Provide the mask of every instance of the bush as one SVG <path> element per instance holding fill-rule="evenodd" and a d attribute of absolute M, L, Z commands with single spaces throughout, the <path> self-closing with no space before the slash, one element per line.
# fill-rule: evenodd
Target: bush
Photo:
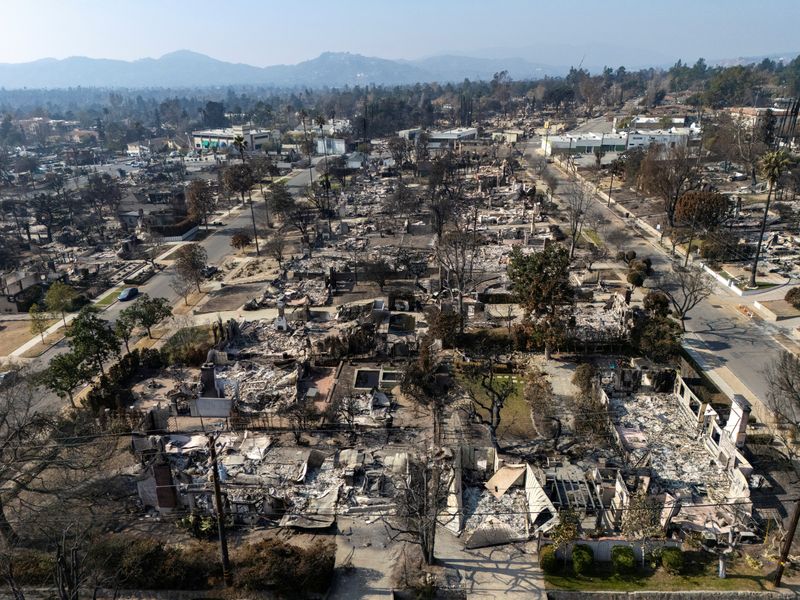
<path fill-rule="evenodd" d="M 630 271 L 627 275 L 627 282 L 635 287 L 641 287 L 644 283 L 646 276 L 644 272 L 640 271 Z"/>
<path fill-rule="evenodd" d="M 682 571 L 684 563 L 684 558 L 682 550 L 680 548 L 672 547 L 664 547 L 661 552 L 661 564 L 668 573 L 677 574 Z"/>
<path fill-rule="evenodd" d="M 41 551 L 30 549 L 21 549 L 13 551 L 11 558 L 11 564 L 13 568 L 13 573 L 17 584 L 37 586 L 48 585 L 52 583 L 55 564 L 54 557 L 50 554 Z"/>
<path fill-rule="evenodd" d="M 197 543 L 185 548 L 166 547 L 162 542 L 150 538 L 144 539 L 122 534 L 111 534 L 96 541 L 91 546 L 86 558 L 87 564 L 100 573 L 124 587 L 147 589 L 186 589 L 190 590 L 207 589 L 209 585 L 208 577 L 218 577 L 221 573 L 214 545 Z"/>
<path fill-rule="evenodd" d="M 213 344 L 210 328 L 203 326 L 180 328 L 167 342 L 162 351 L 168 364 L 181 364 L 189 366 L 199 366 L 206 362 L 207 355 Z"/>
<path fill-rule="evenodd" d="M 559 567 L 559 563 L 554 546 L 549 545 L 543 547 L 539 552 L 539 564 L 544 573 L 551 574 L 556 572 Z"/>
<path fill-rule="evenodd" d="M 796 287 L 791 289 L 787 292 L 785 296 L 785 300 L 791 304 L 795 309 L 800 309 L 800 287 Z"/>
<path fill-rule="evenodd" d="M 623 251 L 618 251 L 615 256 L 616 260 L 623 261 L 625 260 L 625 252 Z"/>
<path fill-rule="evenodd" d="M 235 585 L 245 590 L 265 590 L 270 589 L 297 596 L 298 592 L 324 593 L 328 588 L 332 578 L 335 560 L 335 545 L 331 542 L 324 542 L 308 549 L 295 546 L 279 540 L 267 540 L 241 549 L 235 560 Z"/>
<path fill-rule="evenodd" d="M 594 559 L 593 551 L 588 545 L 582 544 L 577 544 L 572 551 L 572 564 L 574 573 L 578 575 L 587 575 L 590 571 L 592 567 Z"/>
<path fill-rule="evenodd" d="M 613 564 L 614 572 L 618 575 L 629 575 L 635 572 L 637 567 L 636 558 L 633 549 L 627 546 L 614 546 L 611 552 L 612 566 Z"/>
<path fill-rule="evenodd" d="M 630 262 L 635 259 L 637 255 L 635 251 L 631 250 L 630 250 L 625 253 L 625 261 Z"/>
<path fill-rule="evenodd" d="M 590 363 L 581 363 L 576 369 L 572 378 L 571 382 L 580 390 L 582 395 L 586 396 L 591 392 L 592 384 L 597 372 L 596 367 Z"/>

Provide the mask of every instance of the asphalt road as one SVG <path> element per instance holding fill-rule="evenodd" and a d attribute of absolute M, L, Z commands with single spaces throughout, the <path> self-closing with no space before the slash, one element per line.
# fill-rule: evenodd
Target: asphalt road
<path fill-rule="evenodd" d="M 766 322 L 748 319 L 735 308 L 744 300 L 716 285 L 712 295 L 693 309 L 686 320 L 687 332 L 684 337 L 684 345 L 697 351 L 708 367 L 726 367 L 756 396 L 766 403 L 769 384 L 764 372 L 765 366 L 778 355 L 782 348 L 772 336 L 781 330 Z M 625 219 L 596 199 L 593 209 L 606 220 L 605 235 L 617 230 L 625 239 L 624 248 L 633 250 L 641 257 L 650 257 L 655 271 L 662 273 L 669 271 L 673 260 L 668 255 L 668 249 L 659 246 L 637 231 L 631 219 Z M 560 182 L 555 197 L 559 197 L 558 189 L 566 189 L 567 178 L 556 169 Z M 677 263 L 682 264 L 682 257 L 675 257 Z M 646 281 L 645 286 L 652 285 Z"/>
<path fill-rule="evenodd" d="M 206 238 L 198 242 L 208 253 L 208 265 L 220 264 L 231 251 L 230 236 L 238 230 L 248 229 L 252 227 L 249 205 L 223 219 L 224 225 L 213 229 Z M 174 305 L 180 301 L 180 297 L 170 286 L 173 270 L 170 266 L 157 273 L 146 282 L 138 287 L 140 293 L 146 293 L 153 297 L 162 297 L 167 299 Z M 66 351 L 67 347 L 66 341 L 62 341 L 29 363 L 30 368 L 37 370 L 45 368 L 53 357 Z M 287 179 L 286 183 L 293 193 L 298 194 L 308 185 L 310 175 L 307 169 Z M 130 303 L 116 302 L 100 314 L 105 319 L 114 323 L 120 312 Z M 254 210 L 257 218 L 265 213 L 264 201 L 254 199 Z M 53 401 L 54 395 L 48 403 Z"/>

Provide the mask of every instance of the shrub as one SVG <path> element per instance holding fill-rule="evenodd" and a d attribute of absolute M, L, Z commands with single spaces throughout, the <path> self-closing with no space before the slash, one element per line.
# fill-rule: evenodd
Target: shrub
<path fill-rule="evenodd" d="M 661 552 L 661 564 L 668 573 L 675 574 L 681 573 L 684 563 L 684 558 L 682 550 L 680 548 L 672 547 L 664 547 Z"/>
<path fill-rule="evenodd" d="M 625 260 L 625 252 L 623 251 L 618 251 L 615 256 L 616 260 L 623 261 Z"/>
<path fill-rule="evenodd" d="M 572 551 L 572 564 L 574 573 L 578 575 L 587 575 L 590 571 L 592 567 L 594 559 L 593 551 L 588 545 L 582 544 L 577 544 Z"/>
<path fill-rule="evenodd" d="M 785 296 L 785 300 L 791 304 L 795 309 L 800 309 L 800 287 L 796 287 L 791 289 L 787 292 Z"/>
<path fill-rule="evenodd" d="M 51 584 L 55 565 L 53 555 L 41 551 L 30 549 L 20 549 L 14 551 L 11 557 L 11 564 L 13 568 L 13 573 L 17 584 L 22 585 L 33 585 L 38 586 Z"/>
<path fill-rule="evenodd" d="M 550 574 L 555 573 L 559 567 L 559 563 L 554 546 L 549 545 L 543 547 L 539 552 L 539 564 L 543 572 Z"/>
<path fill-rule="evenodd" d="M 593 379 L 596 375 L 596 367 L 590 363 L 581 363 L 576 369 L 572 378 L 572 384 L 576 386 L 581 392 L 582 395 L 588 395 L 591 391 Z"/>
<path fill-rule="evenodd" d="M 644 283 L 646 276 L 642 271 L 630 271 L 627 275 L 627 282 L 635 287 L 641 287 Z"/>
<path fill-rule="evenodd" d="M 637 567 L 636 558 L 633 549 L 627 546 L 615 546 L 612 548 L 611 555 L 612 563 L 615 573 L 619 575 L 629 575 L 635 572 Z"/>
<path fill-rule="evenodd" d="M 637 255 L 635 251 L 631 250 L 630 250 L 625 253 L 625 261 L 630 262 L 635 259 Z"/>
<path fill-rule="evenodd" d="M 279 592 L 296 594 L 300 591 L 322 593 L 329 587 L 333 574 L 335 558 L 335 545 L 331 542 L 324 542 L 308 549 L 295 546 L 279 540 L 266 540 L 243 549 L 237 554 L 235 573 L 237 587 L 247 590 L 259 590 L 272 589 Z"/>

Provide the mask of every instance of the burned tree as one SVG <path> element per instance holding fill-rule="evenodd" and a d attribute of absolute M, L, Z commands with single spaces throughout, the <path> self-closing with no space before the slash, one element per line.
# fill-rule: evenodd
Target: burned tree
<path fill-rule="evenodd" d="M 92 438 L 88 423 L 84 422 L 82 413 L 69 416 L 43 413 L 38 407 L 43 396 L 28 376 L 19 373 L 12 383 L 0 387 L 0 537 L 9 545 L 17 544 L 23 526 L 36 520 L 42 532 L 49 526 L 48 516 L 56 505 L 60 520 L 72 508 L 77 508 L 77 518 L 93 519 L 91 512 L 93 491 L 89 486 L 90 479 L 109 456 L 115 445 L 115 439 L 104 437 Z"/>
<path fill-rule="evenodd" d="M 438 241 L 436 247 L 436 256 L 441 266 L 445 269 L 448 282 L 448 288 L 451 289 L 451 279 L 454 280 L 458 295 L 457 303 L 458 313 L 461 317 L 460 330 L 463 334 L 464 322 L 464 312 L 463 301 L 464 295 L 473 289 L 476 283 L 474 270 L 480 239 L 478 234 L 463 224 L 458 224 L 453 229 L 446 232 Z"/>
<path fill-rule="evenodd" d="M 446 524 L 446 517 L 443 513 L 447 505 L 447 498 L 454 479 L 454 473 L 451 467 L 446 464 L 445 456 L 430 456 L 409 462 L 407 474 L 395 479 L 397 509 L 395 518 L 383 518 L 388 534 L 395 541 L 402 541 L 418 545 L 421 549 L 423 558 L 426 564 L 433 564 L 435 560 L 434 550 L 437 525 Z"/>
<path fill-rule="evenodd" d="M 659 282 L 658 289 L 666 295 L 674 310 L 674 314 L 679 320 L 683 331 L 686 332 L 685 321 L 689 312 L 709 296 L 713 290 L 713 284 L 709 277 L 702 271 L 698 269 L 682 269 L 675 268 Z"/>
<path fill-rule="evenodd" d="M 641 185 L 644 190 L 657 196 L 662 200 L 669 226 L 675 226 L 675 212 L 678 201 L 685 193 L 698 187 L 700 183 L 697 160 L 691 155 L 687 146 L 680 145 L 667 149 L 660 145 L 654 143 L 649 149 L 642 163 L 640 174 Z"/>
<path fill-rule="evenodd" d="M 800 358 L 787 351 L 782 352 L 766 366 L 765 374 L 769 382 L 768 396 L 769 407 L 775 416 L 781 430 L 781 434 L 787 438 L 786 448 L 792 458 L 796 456 L 795 446 L 800 435 Z"/>
<path fill-rule="evenodd" d="M 584 184 L 577 181 L 571 181 L 565 193 L 566 207 L 568 219 L 569 235 L 571 243 L 570 245 L 569 258 L 572 259 L 579 239 L 580 239 L 591 201 L 591 193 Z"/>
<path fill-rule="evenodd" d="M 499 440 L 498 431 L 502 421 L 502 412 L 508 400 L 518 391 L 510 371 L 506 374 L 499 373 L 500 367 L 505 364 L 496 354 L 464 366 L 464 372 L 470 384 L 467 389 L 470 400 L 468 410 L 472 418 L 487 428 L 493 448 L 498 452 L 502 450 Z"/>

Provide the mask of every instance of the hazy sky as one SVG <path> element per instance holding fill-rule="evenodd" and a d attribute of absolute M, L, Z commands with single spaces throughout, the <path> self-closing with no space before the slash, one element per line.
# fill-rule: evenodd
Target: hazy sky
<path fill-rule="evenodd" d="M 495 56 L 523 55 L 511 49 L 537 47 L 530 58 L 553 64 L 552 50 L 564 65 L 578 63 L 586 46 L 614 46 L 586 58 L 587 64 L 615 62 L 622 49 L 629 58 L 625 63 L 647 62 L 653 57 L 695 59 L 700 56 L 712 59 L 800 50 L 800 0 L 390 0 L 311 0 L 275 2 L 271 0 L 3 0 L 0 27 L 0 62 L 23 62 L 45 57 L 83 56 L 126 59 L 158 56 L 179 49 L 191 49 L 220 59 L 257 65 L 300 62 L 324 51 L 344 51 L 388 58 L 415 58 L 443 52 L 473 53 L 490 48 Z"/>

